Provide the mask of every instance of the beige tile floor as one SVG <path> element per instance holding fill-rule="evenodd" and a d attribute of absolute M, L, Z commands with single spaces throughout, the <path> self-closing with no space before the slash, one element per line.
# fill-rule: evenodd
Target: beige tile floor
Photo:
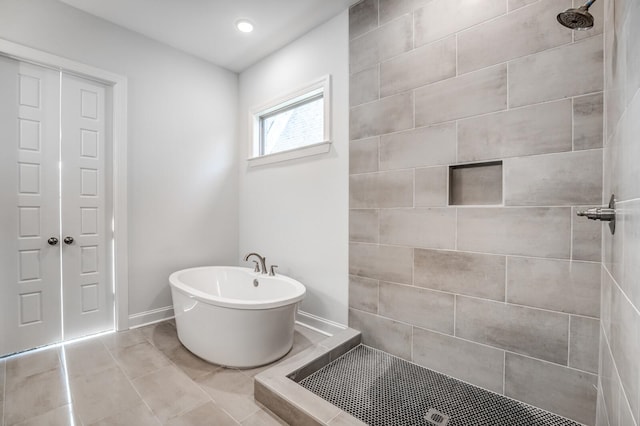
<path fill-rule="evenodd" d="M 253 397 L 253 376 L 269 366 L 248 370 L 229 369 L 208 363 L 193 355 L 178 342 L 174 322 L 169 321 L 121 333 L 115 333 L 0 360 L 0 426 L 117 425 L 169 425 L 173 426 L 200 425 L 228 425 L 263 426 L 284 424 L 279 418 L 256 402 Z M 324 339 L 323 335 L 297 325 L 294 338 L 294 347 L 285 359 Z"/>

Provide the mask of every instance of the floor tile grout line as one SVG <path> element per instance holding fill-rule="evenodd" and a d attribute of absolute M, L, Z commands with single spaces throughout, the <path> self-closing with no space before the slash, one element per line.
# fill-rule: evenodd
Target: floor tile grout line
<path fill-rule="evenodd" d="M 162 425 L 163 423 L 157 416 L 155 412 L 150 407 L 147 402 L 142 396 L 134 384 L 133 381 L 126 372 L 120 363 L 115 357 L 109 348 L 99 339 L 105 348 L 112 359 L 116 364 L 122 373 L 126 378 L 129 384 L 133 389 L 139 397 L 142 402 L 152 415 L 159 425 Z M 144 334 L 143 335 L 144 339 L 154 347 L 158 350 L 151 342 L 150 343 Z M 104 417 L 107 418 L 114 414 L 109 414 L 111 415 Z M 124 409 L 121 413 L 125 411 Z"/>
<path fill-rule="evenodd" d="M 191 384 L 195 385 L 204 398 L 200 401 L 182 410 L 170 419 L 176 418 L 210 403 L 227 416 L 237 425 L 266 409 L 255 401 L 251 392 L 242 395 L 241 399 L 255 403 L 256 409 L 247 415 L 242 414 L 242 418 L 233 416 L 228 409 L 218 404 L 211 394 L 205 390 L 197 380 L 220 371 L 223 367 L 211 364 L 215 369 L 201 376 L 193 378 L 168 354 L 167 349 L 163 350 L 144 332 L 129 330 L 129 332 L 139 333 L 139 339 L 120 341 L 116 340 L 113 344 L 101 337 L 90 339 L 89 349 L 100 351 L 106 351 L 108 357 L 103 359 L 113 362 L 108 367 L 102 366 L 83 369 L 80 374 L 73 377 L 88 376 L 101 373 L 109 369 L 124 375 L 127 382 L 138 396 L 139 400 L 124 409 L 111 412 L 105 416 L 95 420 L 97 422 L 125 413 L 137 407 L 146 407 L 150 416 L 160 426 L 162 422 L 134 383 L 138 379 L 157 373 L 165 368 L 172 368 L 181 375 Z M 134 378 L 125 369 L 125 364 L 117 355 L 120 350 L 131 348 L 138 345 L 149 345 L 148 347 L 162 356 L 166 364 L 142 375 Z M 77 406 L 72 395 L 71 386 L 66 387 L 70 396 L 63 406 L 57 407 L 39 415 L 45 415 L 66 406 L 73 418 L 77 418 L 76 424 L 79 426 L 85 424 L 78 415 Z M 297 343 L 290 354 L 298 353 L 322 340 L 323 336 L 309 335 L 301 333 L 303 339 Z M 65 369 L 63 359 L 66 355 L 67 345 L 63 344 L 54 348 L 57 369 Z M 2 409 L 6 400 L 6 360 L 0 360 L 0 367 L 4 369 L 3 380 L 0 384 L 3 388 Z M 239 374 L 251 385 L 255 377 L 244 373 L 239 369 L 229 368 L 229 371 Z M 4 409 L 0 418 L 0 426 L 4 424 L 5 413 Z M 175 327 L 172 327 L 172 332 L 176 333 Z M 159 324 L 153 324 L 153 330 Z"/>
<path fill-rule="evenodd" d="M 212 402 L 217 408 L 222 409 L 216 402 L 211 395 L 202 388 L 199 383 L 184 372 L 180 366 L 175 363 L 174 360 L 164 353 L 164 351 L 157 346 L 145 336 L 143 335 L 146 340 L 169 361 L 169 365 L 160 368 L 136 378 L 135 380 L 154 374 L 166 367 L 172 367 L 194 384 L 205 396 L 209 400 L 193 406 L 177 413 L 172 419 L 179 417 L 187 413 L 203 406 L 209 402 Z M 157 420 L 162 424 L 163 424 L 149 406 L 144 398 L 139 393 L 132 380 L 127 377 L 131 382 L 131 384 Z M 169 322 L 161 321 L 161 322 L 153 324 L 154 328 L 158 325 L 163 324 L 173 325 Z M 209 372 L 201 377 L 204 377 L 212 374 L 219 369 L 219 366 L 216 370 Z M 227 413 L 234 421 L 236 420 Z M 177 335 L 177 329 L 173 327 L 176 331 L 176 337 Z"/>

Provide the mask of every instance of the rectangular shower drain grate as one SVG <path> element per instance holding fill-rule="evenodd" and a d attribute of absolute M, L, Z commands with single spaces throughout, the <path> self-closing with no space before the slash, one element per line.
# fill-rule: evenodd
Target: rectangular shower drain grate
<path fill-rule="evenodd" d="M 429 424 L 436 426 L 447 426 L 450 417 L 442 413 L 437 410 L 432 408 L 427 413 L 424 418 Z"/>
<path fill-rule="evenodd" d="M 360 345 L 299 382 L 302 386 L 371 426 L 579 426 L 578 423 L 526 404 L 519 402 L 460 381 L 409 362 L 379 350 Z"/>

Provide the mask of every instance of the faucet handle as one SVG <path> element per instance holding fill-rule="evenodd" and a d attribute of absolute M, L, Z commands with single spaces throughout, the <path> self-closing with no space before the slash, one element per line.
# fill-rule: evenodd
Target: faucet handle
<path fill-rule="evenodd" d="M 277 275 L 275 273 L 275 268 L 279 267 L 277 266 L 279 265 L 271 265 L 269 273 L 269 276 L 273 276 Z"/>
<path fill-rule="evenodd" d="M 254 260 L 253 262 L 255 266 L 254 267 L 254 272 L 256 273 L 260 273 L 260 266 L 258 262 Z"/>

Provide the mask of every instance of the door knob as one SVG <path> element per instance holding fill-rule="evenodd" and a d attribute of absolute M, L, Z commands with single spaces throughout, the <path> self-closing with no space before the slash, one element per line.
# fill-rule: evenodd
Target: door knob
<path fill-rule="evenodd" d="M 70 236 L 66 236 L 63 240 L 65 244 L 69 245 L 73 243 L 74 242 L 74 238 Z"/>
<path fill-rule="evenodd" d="M 54 237 L 50 237 L 47 241 L 49 245 L 53 246 L 57 245 L 59 241 L 58 238 Z"/>

